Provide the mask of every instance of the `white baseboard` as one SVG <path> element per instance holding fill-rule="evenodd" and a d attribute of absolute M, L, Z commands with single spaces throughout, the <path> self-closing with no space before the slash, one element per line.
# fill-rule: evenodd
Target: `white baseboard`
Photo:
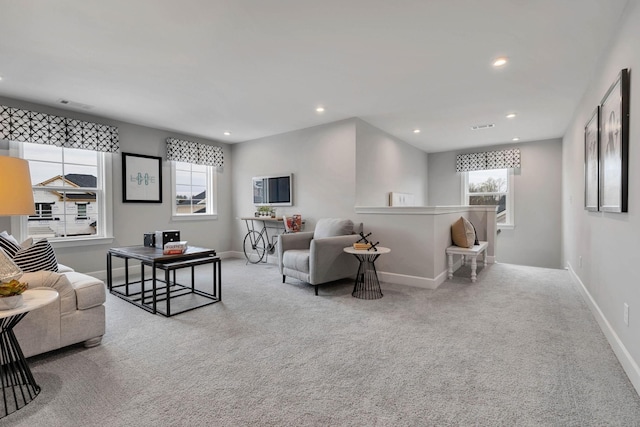
<path fill-rule="evenodd" d="M 573 279 L 577 282 L 579 290 L 593 314 L 629 379 L 636 390 L 637 393 L 640 394 L 640 368 L 626 348 L 589 292 L 573 269 L 570 263 L 567 263 L 567 268 Z"/>
<path fill-rule="evenodd" d="M 217 254 L 223 259 L 232 258 L 236 258 L 245 259 L 245 256 L 243 252 L 237 251 L 229 251 L 221 254 Z M 278 256 L 276 252 L 273 253 L 268 255 L 266 263 L 269 264 L 278 265 Z M 260 263 L 265 263 L 264 260 Z"/>
<path fill-rule="evenodd" d="M 447 271 L 443 272 L 434 279 L 425 277 L 413 276 L 401 274 L 377 271 L 380 282 L 385 282 L 421 288 L 428 289 L 435 289 L 447 279 Z"/>

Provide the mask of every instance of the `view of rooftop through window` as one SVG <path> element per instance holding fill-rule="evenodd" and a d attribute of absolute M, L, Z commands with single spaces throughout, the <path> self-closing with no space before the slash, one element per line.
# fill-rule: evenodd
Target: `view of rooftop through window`
<path fill-rule="evenodd" d="M 41 144 L 21 143 L 23 158 L 29 161 L 36 213 L 27 218 L 27 235 L 36 238 L 58 238 L 97 235 L 101 198 L 102 191 L 99 187 L 100 165 L 100 153 L 88 150 L 73 149 Z"/>
<path fill-rule="evenodd" d="M 175 213 L 178 215 L 207 214 L 212 213 L 207 211 L 207 198 L 208 166 L 194 164 L 193 163 L 174 161 L 175 175 L 175 188 L 176 200 Z"/>

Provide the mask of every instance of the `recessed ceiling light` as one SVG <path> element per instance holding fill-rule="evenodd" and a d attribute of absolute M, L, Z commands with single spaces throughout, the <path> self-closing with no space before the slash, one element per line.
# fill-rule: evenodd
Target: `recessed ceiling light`
<path fill-rule="evenodd" d="M 415 129 L 414 128 L 413 133 L 417 134 L 421 132 L 421 130 L 419 129 Z"/>
<path fill-rule="evenodd" d="M 231 134 L 231 132 L 229 131 L 225 131 L 223 134 L 226 136 L 230 136 Z"/>
<path fill-rule="evenodd" d="M 499 67 L 504 66 L 507 62 L 507 58 L 505 57 L 499 57 L 493 62 L 493 66 L 495 67 Z"/>
<path fill-rule="evenodd" d="M 319 106 L 316 108 L 316 112 L 321 113 L 323 113 L 325 110 L 325 108 L 321 106 Z"/>
<path fill-rule="evenodd" d="M 508 119 L 514 118 L 516 117 L 516 113 L 510 113 L 506 115 L 506 118 L 510 118 Z"/>
<path fill-rule="evenodd" d="M 511 140 L 514 141 L 518 141 L 521 139 L 519 137 L 515 137 Z"/>

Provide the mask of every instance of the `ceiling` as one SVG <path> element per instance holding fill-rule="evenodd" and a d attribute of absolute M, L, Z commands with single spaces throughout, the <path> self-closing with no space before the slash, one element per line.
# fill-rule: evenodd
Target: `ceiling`
<path fill-rule="evenodd" d="M 0 0 L 0 95 L 230 143 L 240 142 L 353 117 L 357 117 L 429 153 L 511 142 L 515 136 L 525 141 L 562 137 L 602 55 L 613 36 L 628 0 L 326 0 L 318 1 L 296 0 L 95 0 Z M 503 55 L 510 61 L 502 68 L 493 68 L 492 61 Z M 495 124 L 492 129 L 470 130 L 473 125 Z M 504 117 L 512 111 L 518 115 L 511 120 Z M 314 111 L 320 105 L 325 107 L 324 114 Z"/>

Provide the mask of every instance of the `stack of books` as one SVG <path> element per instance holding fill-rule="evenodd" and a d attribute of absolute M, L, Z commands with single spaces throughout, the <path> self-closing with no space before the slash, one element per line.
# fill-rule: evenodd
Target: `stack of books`
<path fill-rule="evenodd" d="M 164 245 L 163 252 L 164 255 L 181 254 L 185 252 L 187 248 L 187 241 L 177 241 L 175 242 L 169 242 Z"/>
<path fill-rule="evenodd" d="M 371 246 L 371 244 L 369 243 L 354 243 L 353 246 L 354 249 L 359 250 L 368 250 Z"/>

